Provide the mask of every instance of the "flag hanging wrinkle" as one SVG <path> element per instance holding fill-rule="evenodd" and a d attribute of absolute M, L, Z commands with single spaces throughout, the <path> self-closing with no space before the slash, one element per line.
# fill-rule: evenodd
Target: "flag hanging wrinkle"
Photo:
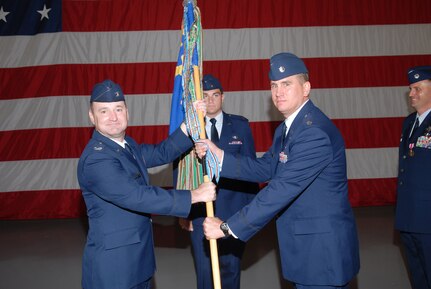
<path fill-rule="evenodd" d="M 202 47 L 201 43 L 202 35 L 202 31 L 200 13 L 195 1 L 189 0 L 183 2 L 184 10 L 182 28 L 182 41 L 178 58 L 175 80 L 173 100 L 181 98 L 174 94 L 182 90 L 182 106 L 184 113 L 184 120 L 189 134 L 194 142 L 205 137 L 205 132 L 204 119 L 202 113 L 198 113 L 192 103 L 197 100 L 201 100 L 203 94 L 201 89 L 202 71 Z M 214 178 L 218 183 L 220 169 L 218 159 L 209 150 L 204 160 L 205 171 L 199 164 L 193 151 L 181 159 L 178 166 L 178 170 L 177 189 L 193 189 L 203 182 L 209 182 Z M 213 281 L 214 289 L 221 289 L 221 284 L 217 245 L 217 241 L 213 239 L 209 241 Z M 212 202 L 206 202 L 206 209 L 207 217 L 214 217 L 214 208 Z M 171 103 L 173 108 L 180 109 L 175 103 Z M 178 84 L 181 79 L 181 88 Z M 178 74 L 181 67 L 181 75 Z M 198 180 L 197 184 L 192 182 Z M 180 123 L 176 123 L 177 128 Z"/>
<path fill-rule="evenodd" d="M 174 83 L 174 90 L 172 98 L 170 127 L 169 132 L 172 133 L 181 123 L 184 120 L 189 134 L 195 142 L 199 140 L 202 130 L 199 121 L 198 113 L 194 107 L 192 102 L 202 98 L 202 92 L 200 86 L 202 75 L 202 31 L 200 13 L 195 1 L 191 0 L 185 0 L 184 3 L 181 44 L 178 57 Z M 178 173 L 177 188 L 186 189 L 195 189 L 202 181 L 202 168 L 195 156 L 193 152 L 182 158 L 178 167 Z M 217 157 L 209 151 L 205 160 L 205 166 L 207 174 L 209 178 L 218 181 L 220 169 Z"/>

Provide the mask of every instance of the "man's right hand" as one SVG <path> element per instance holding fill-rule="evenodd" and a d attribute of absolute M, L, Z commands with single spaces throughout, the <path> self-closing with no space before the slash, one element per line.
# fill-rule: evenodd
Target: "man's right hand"
<path fill-rule="evenodd" d="M 192 204 L 194 203 L 203 202 L 207 202 L 214 201 L 216 198 L 216 186 L 214 183 L 210 182 L 205 182 L 201 184 L 200 184 L 198 188 L 194 190 L 191 191 L 191 198 Z"/>
<path fill-rule="evenodd" d="M 214 153 L 219 160 L 219 161 L 223 159 L 224 151 L 215 145 L 211 140 L 207 139 L 199 139 L 195 144 L 195 150 L 198 157 L 201 158 L 205 156 L 208 149 L 212 150 L 213 155 Z"/>

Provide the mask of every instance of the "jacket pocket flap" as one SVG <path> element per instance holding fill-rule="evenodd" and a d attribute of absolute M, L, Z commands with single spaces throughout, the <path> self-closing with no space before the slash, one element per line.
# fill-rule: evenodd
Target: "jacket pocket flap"
<path fill-rule="evenodd" d="M 126 229 L 119 231 L 113 232 L 105 235 L 105 249 L 111 249 L 127 245 L 138 243 L 140 242 L 140 238 L 138 230 L 135 228 L 129 228 L 131 229 Z"/>

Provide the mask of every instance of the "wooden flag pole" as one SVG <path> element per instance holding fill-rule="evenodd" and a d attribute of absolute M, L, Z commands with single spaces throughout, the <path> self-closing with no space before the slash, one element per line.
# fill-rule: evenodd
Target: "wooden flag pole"
<path fill-rule="evenodd" d="M 217 239 L 209 239 L 210 246 L 210 250 L 212 269 L 214 289 L 221 289 L 221 284 L 219 264 L 217 244 Z M 196 97 L 198 100 L 202 100 L 202 92 L 200 82 L 200 74 L 199 67 L 193 65 L 193 75 Z M 198 115 L 200 127 L 201 128 L 200 133 L 200 139 L 206 139 L 204 117 L 202 112 L 198 110 Z M 209 201 L 211 202 L 206 202 L 206 209 L 207 217 L 214 217 L 214 211 L 213 202 Z M 211 181 L 208 176 L 208 174 L 204 174 L 204 182 L 209 182 Z"/>

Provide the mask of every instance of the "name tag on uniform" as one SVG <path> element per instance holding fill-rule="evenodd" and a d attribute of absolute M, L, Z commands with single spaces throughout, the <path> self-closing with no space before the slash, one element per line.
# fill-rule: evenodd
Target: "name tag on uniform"
<path fill-rule="evenodd" d="M 241 145 L 243 144 L 241 140 L 240 140 L 238 136 L 235 135 L 233 136 L 232 137 L 233 140 L 228 143 L 230 145 Z"/>

